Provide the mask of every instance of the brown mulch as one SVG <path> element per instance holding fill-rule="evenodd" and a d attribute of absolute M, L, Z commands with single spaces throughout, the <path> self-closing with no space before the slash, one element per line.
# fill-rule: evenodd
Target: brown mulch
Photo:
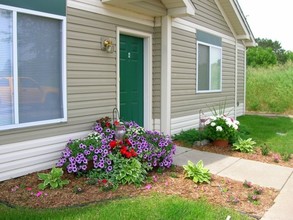
<path fill-rule="evenodd" d="M 255 188 L 260 188 L 256 184 L 251 188 L 244 187 L 243 183 L 214 175 L 210 184 L 195 184 L 192 180 L 184 179 L 183 168 L 176 166 L 162 173 L 154 172 L 150 173 L 148 177 L 148 182 L 139 187 L 131 185 L 120 186 L 117 190 L 103 191 L 96 185 L 88 185 L 86 182 L 87 179 L 83 177 L 78 178 L 69 174 L 64 174 L 63 179 L 70 179 L 70 184 L 61 189 L 57 189 L 53 190 L 49 189 L 40 192 L 37 186 L 41 181 L 38 180 L 36 172 L 22 177 L 0 182 L 0 202 L 13 207 L 18 206 L 34 208 L 56 208 L 72 206 L 80 206 L 92 203 L 121 198 L 126 198 L 140 196 L 150 196 L 156 193 L 167 195 L 176 195 L 193 200 L 203 198 L 212 203 L 222 206 L 229 207 L 233 209 L 247 214 L 256 218 L 260 218 L 268 208 L 272 206 L 274 200 L 278 193 L 277 190 L 270 188 L 263 188 L 263 193 L 259 196 L 259 201 L 255 204 L 248 200 L 248 195 L 253 194 Z M 77 186 L 83 191 L 77 194 L 73 192 Z M 39 196 L 36 195 L 39 191 Z"/>
<path fill-rule="evenodd" d="M 258 161 L 261 162 L 268 163 L 281 166 L 289 167 L 293 168 L 293 158 L 292 158 L 288 161 L 284 161 L 279 153 L 276 153 L 270 152 L 267 156 L 263 156 L 260 148 L 256 148 L 255 152 L 253 153 L 243 153 L 236 151 L 232 151 L 231 146 L 225 147 L 220 147 L 214 146 L 211 144 L 204 146 L 197 146 L 189 147 L 187 148 L 191 148 L 197 150 L 209 152 L 226 155 L 245 159 Z M 184 144 L 180 142 L 176 141 L 173 141 L 179 146 L 184 146 Z"/>

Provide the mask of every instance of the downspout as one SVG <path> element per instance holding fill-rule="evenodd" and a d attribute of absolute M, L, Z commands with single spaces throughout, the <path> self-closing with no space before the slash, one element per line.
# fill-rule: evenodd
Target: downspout
<path fill-rule="evenodd" d="M 235 96 L 234 105 L 234 116 L 235 120 L 237 116 L 237 109 L 238 105 L 237 107 L 238 91 L 238 52 L 237 39 L 235 39 L 235 93 L 234 98 Z"/>
<path fill-rule="evenodd" d="M 160 122 L 161 131 L 162 133 L 170 135 L 171 133 L 171 30 L 171 21 L 172 23 L 171 16 L 162 16 L 161 27 L 161 124 Z"/>
<path fill-rule="evenodd" d="M 243 102 L 244 104 L 243 109 L 244 107 L 243 112 L 245 116 L 246 113 L 246 88 L 247 72 L 247 66 L 246 61 L 247 63 L 246 56 L 246 49 L 245 47 L 244 54 L 244 98 Z"/>

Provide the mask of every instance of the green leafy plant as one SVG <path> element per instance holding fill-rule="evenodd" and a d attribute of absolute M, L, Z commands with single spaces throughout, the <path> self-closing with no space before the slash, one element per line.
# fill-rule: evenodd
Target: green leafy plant
<path fill-rule="evenodd" d="M 61 188 L 65 185 L 69 184 L 69 180 L 62 180 L 61 178 L 63 174 L 63 172 L 62 168 L 59 168 L 53 167 L 50 173 L 39 173 L 37 174 L 40 180 L 43 180 L 43 183 L 39 183 L 38 187 L 43 190 L 48 187 L 49 187 L 52 189 Z"/>
<path fill-rule="evenodd" d="M 78 194 L 82 193 L 83 191 L 83 189 L 81 187 L 77 186 L 76 185 L 73 189 L 73 193 Z"/>
<path fill-rule="evenodd" d="M 249 138 L 245 140 L 243 140 L 243 139 L 239 137 L 237 142 L 232 145 L 232 150 L 237 151 L 239 151 L 245 153 L 250 153 L 254 151 L 254 145 L 257 143 L 254 141 L 250 138 Z"/>
<path fill-rule="evenodd" d="M 268 145 L 264 144 L 265 145 L 261 145 L 261 152 L 263 156 L 267 156 L 270 152 L 271 149 L 270 148 Z"/>
<path fill-rule="evenodd" d="M 211 174 L 207 168 L 204 168 L 203 162 L 201 159 L 196 165 L 190 161 L 188 161 L 188 164 L 183 166 L 185 174 L 185 177 L 188 178 L 192 179 L 195 183 L 205 183 L 203 182 L 210 183 L 211 175 Z"/>
<path fill-rule="evenodd" d="M 281 153 L 282 160 L 285 161 L 289 161 L 291 158 L 291 154 L 287 152 L 282 152 L 284 153 Z"/>
<path fill-rule="evenodd" d="M 253 186 L 252 182 L 245 180 L 243 184 L 243 186 L 247 188 L 251 188 Z"/>
<path fill-rule="evenodd" d="M 200 139 L 200 132 L 198 130 L 194 129 L 190 129 L 188 130 L 182 131 L 178 134 L 176 134 L 173 136 L 173 140 L 178 141 L 180 141 L 182 145 L 188 147 L 193 145 L 195 141 L 199 141 Z M 202 133 L 201 135 L 203 135 Z"/>
<path fill-rule="evenodd" d="M 144 167 L 142 163 L 140 161 L 133 157 L 129 159 L 128 159 L 124 157 L 120 154 L 121 155 L 112 156 L 114 155 L 109 155 L 109 156 L 113 161 L 114 165 L 113 166 L 113 173 L 111 181 L 114 183 L 125 185 L 126 184 L 132 184 L 139 185 L 143 183 L 145 179 L 147 172 L 148 167 Z"/>

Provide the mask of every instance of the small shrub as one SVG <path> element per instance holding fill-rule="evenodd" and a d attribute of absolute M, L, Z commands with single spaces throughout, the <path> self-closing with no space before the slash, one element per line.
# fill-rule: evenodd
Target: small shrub
<path fill-rule="evenodd" d="M 98 183 L 98 179 L 94 178 L 89 178 L 86 182 L 86 184 L 91 185 L 96 185 Z"/>
<path fill-rule="evenodd" d="M 211 175 L 208 169 L 206 168 L 204 168 L 203 162 L 201 159 L 196 165 L 190 161 L 188 161 L 188 164 L 183 166 L 185 174 L 185 177 L 188 178 L 192 179 L 195 183 L 210 183 Z"/>
<path fill-rule="evenodd" d="M 280 159 L 279 155 L 278 154 L 274 154 L 273 156 L 273 160 L 275 163 L 279 163 Z"/>
<path fill-rule="evenodd" d="M 37 174 L 40 180 L 43 180 L 44 182 L 38 185 L 39 188 L 43 190 L 48 187 L 49 187 L 52 189 L 61 188 L 65 185 L 69 184 L 69 180 L 62 180 L 61 178 L 63 174 L 63 170 L 61 168 L 57 168 L 56 167 L 52 168 L 51 172 L 47 174 L 45 173 L 39 173 Z"/>
<path fill-rule="evenodd" d="M 184 145 L 188 146 L 192 146 L 195 141 L 198 141 L 204 137 L 203 132 L 201 132 L 195 129 L 188 129 L 190 130 L 182 131 L 178 134 L 176 134 L 173 136 L 173 140 L 179 141 Z"/>
<path fill-rule="evenodd" d="M 115 188 L 115 184 L 114 184 L 110 181 L 106 179 L 103 179 L 98 181 L 99 185 L 99 187 L 100 187 L 102 191 L 109 191 Z"/>
<path fill-rule="evenodd" d="M 249 194 L 248 196 L 248 200 L 254 204 L 257 205 L 259 204 L 259 199 L 258 195 L 253 194 Z"/>
<path fill-rule="evenodd" d="M 270 152 L 271 149 L 270 148 L 268 145 L 264 144 L 265 145 L 261 145 L 261 152 L 263 156 L 267 156 Z"/>
<path fill-rule="evenodd" d="M 243 184 L 243 186 L 247 188 L 250 188 L 254 185 L 249 181 L 245 180 Z"/>
<path fill-rule="evenodd" d="M 76 185 L 73 189 L 73 191 L 75 194 L 79 194 L 83 192 L 83 189 L 81 187 L 77 186 Z"/>
<path fill-rule="evenodd" d="M 257 195 L 261 195 L 263 192 L 263 188 L 261 187 L 256 188 L 254 190 L 254 194 Z"/>
<path fill-rule="evenodd" d="M 237 151 L 239 151 L 245 153 L 250 153 L 254 151 L 254 145 L 257 143 L 254 141 L 250 138 L 249 138 L 245 140 L 243 140 L 243 139 L 239 137 L 237 142 L 232 145 L 232 150 Z"/>
<path fill-rule="evenodd" d="M 287 161 L 286 162 L 290 160 L 291 158 L 291 154 L 287 152 L 283 152 L 281 155 L 283 161 Z"/>

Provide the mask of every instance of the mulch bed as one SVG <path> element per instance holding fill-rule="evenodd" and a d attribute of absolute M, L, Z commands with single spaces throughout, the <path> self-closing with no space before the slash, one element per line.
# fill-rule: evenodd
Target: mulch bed
<path fill-rule="evenodd" d="M 248 196 L 253 194 L 255 188 L 260 188 L 256 184 L 251 188 L 244 187 L 242 182 L 235 181 L 230 179 L 213 175 L 211 184 L 195 184 L 192 180 L 184 179 L 183 168 L 177 166 L 165 171 L 163 173 L 153 172 L 149 174 L 147 183 L 139 187 L 132 185 L 121 186 L 116 190 L 106 191 L 102 191 L 101 188 L 95 185 L 88 185 L 86 182 L 87 179 L 83 177 L 78 178 L 69 174 L 64 174 L 63 179 L 70 179 L 70 184 L 61 189 L 57 189 L 53 190 L 49 189 L 40 192 L 37 186 L 41 181 L 39 181 L 36 172 L 22 177 L 0 182 L 0 201 L 12 207 L 17 206 L 35 208 L 56 208 L 74 206 L 80 206 L 93 203 L 121 198 L 126 198 L 140 196 L 150 196 L 154 193 L 169 195 L 176 195 L 193 200 L 203 198 L 210 202 L 221 206 L 228 207 L 247 214 L 256 218 L 260 218 L 268 208 L 272 206 L 274 200 L 278 193 L 277 190 L 270 188 L 262 188 L 263 192 L 259 197 L 259 201 L 255 204 L 248 200 Z M 73 192 L 77 186 L 83 191 L 77 194 Z"/>
<path fill-rule="evenodd" d="M 286 161 L 282 160 L 282 156 L 278 153 L 274 153 L 270 152 L 267 156 L 263 156 L 261 152 L 260 148 L 256 148 L 256 151 L 253 153 L 243 153 L 231 150 L 231 146 L 225 147 L 220 147 L 214 146 L 210 144 L 205 146 L 187 147 L 197 150 L 209 152 L 226 155 L 245 159 L 258 161 L 261 162 L 268 163 L 276 165 L 284 166 L 293 168 L 293 158 L 288 161 Z M 184 146 L 184 144 L 177 141 L 174 142 L 179 146 Z M 275 161 L 276 158 L 278 158 L 278 162 Z"/>

